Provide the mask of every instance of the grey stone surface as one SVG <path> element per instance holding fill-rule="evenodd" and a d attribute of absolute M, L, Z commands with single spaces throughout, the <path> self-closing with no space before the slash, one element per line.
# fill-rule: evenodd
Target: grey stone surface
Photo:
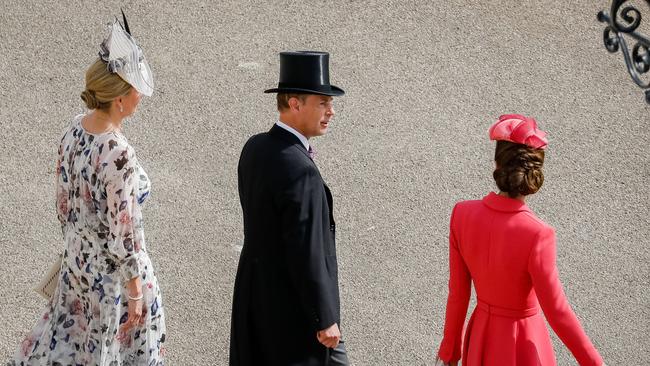
<path fill-rule="evenodd" d="M 153 182 L 153 194 L 144 212 L 148 242 L 163 291 L 168 323 L 168 360 L 170 365 L 226 365 L 233 281 L 243 237 L 236 183 L 236 166 L 241 146 L 250 135 L 268 129 L 275 119 L 274 97 L 261 92 L 277 82 L 279 50 L 316 49 L 331 52 L 332 82 L 348 91 L 346 96 L 335 100 L 337 113 L 329 135 L 315 140 L 318 165 L 333 191 L 337 218 L 344 334 L 353 365 L 431 365 L 441 336 L 447 285 L 447 232 L 450 210 L 457 200 L 479 198 L 494 188 L 491 178 L 493 147 L 485 132 L 500 113 L 514 112 L 535 116 L 550 136 L 544 188 L 529 201 L 533 211 L 557 229 L 559 270 L 570 302 L 608 364 L 650 365 L 649 133 L 647 104 L 625 71 L 622 55 L 607 53 L 602 44 L 603 26 L 594 17 L 609 1 L 319 1 L 69 1 L 2 1 L 0 7 L 0 255 L 4 262 L 0 285 L 0 357 L 9 357 L 40 314 L 44 302 L 30 289 L 63 246 L 54 211 L 53 168 L 59 134 L 74 115 L 84 110 L 80 98 L 86 69 L 96 56 L 106 23 L 124 7 L 131 20 L 131 29 L 148 56 L 158 88 L 126 125 L 126 133 Z M 560 366 L 576 364 L 566 348 L 553 336 Z"/>

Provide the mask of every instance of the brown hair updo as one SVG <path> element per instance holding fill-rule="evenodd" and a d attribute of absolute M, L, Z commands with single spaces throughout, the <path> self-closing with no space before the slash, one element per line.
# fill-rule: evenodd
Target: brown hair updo
<path fill-rule="evenodd" d="M 542 169 L 545 154 L 543 149 L 535 149 L 523 144 L 519 144 L 507 141 L 499 140 L 496 145 L 495 156 L 496 167 L 493 176 L 498 187 L 502 192 L 507 192 L 510 197 L 515 198 L 519 195 L 527 195 L 535 193 L 540 189 L 544 181 L 544 177 Z"/>
<path fill-rule="evenodd" d="M 89 109 L 94 109 L 105 110 L 109 109 L 112 101 L 117 97 L 128 94 L 132 87 L 117 74 L 109 71 L 106 63 L 98 58 L 88 69 L 85 76 L 86 88 L 81 94 L 81 98 Z"/>

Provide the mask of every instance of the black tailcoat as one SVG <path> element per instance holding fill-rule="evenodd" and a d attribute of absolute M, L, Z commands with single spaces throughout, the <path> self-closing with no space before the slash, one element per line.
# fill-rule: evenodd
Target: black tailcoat
<path fill-rule="evenodd" d="M 326 348 L 317 341 L 316 332 L 340 322 L 340 307 L 332 195 L 304 146 L 296 136 L 275 124 L 269 132 L 256 135 L 250 138 L 242 150 L 238 168 L 238 186 L 243 215 L 245 239 L 239 262 L 234 292 L 231 329 L 230 366 L 291 366 L 326 365 Z"/>

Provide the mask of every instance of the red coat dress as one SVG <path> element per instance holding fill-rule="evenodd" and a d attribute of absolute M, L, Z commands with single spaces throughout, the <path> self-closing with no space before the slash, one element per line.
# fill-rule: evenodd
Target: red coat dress
<path fill-rule="evenodd" d="M 564 294 L 556 266 L 556 247 L 554 230 L 535 216 L 522 201 L 491 193 L 481 200 L 460 202 L 455 206 L 451 216 L 450 233 L 450 271 L 449 288 L 444 335 L 438 355 L 444 362 L 457 361 L 462 357 L 462 366 L 543 366 L 556 365 L 555 356 L 542 312 L 555 332 L 572 353 L 580 365 L 602 365 L 602 359 L 585 333 Z M 477 305 L 469 321 L 463 338 L 463 328 L 468 306 L 472 280 L 477 294 Z"/>

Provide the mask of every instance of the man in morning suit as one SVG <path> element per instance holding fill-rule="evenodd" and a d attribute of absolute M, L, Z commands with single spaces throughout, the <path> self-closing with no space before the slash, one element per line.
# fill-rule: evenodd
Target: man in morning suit
<path fill-rule="evenodd" d="M 241 153 L 238 169 L 238 188 L 242 207 L 245 239 L 239 262 L 233 298 L 230 351 L 230 366 L 328 366 L 350 365 L 340 333 L 340 306 L 332 195 L 313 160 L 313 150 L 308 139 L 326 134 L 331 119 L 334 115 L 333 96 L 341 96 L 345 91 L 329 83 L 329 54 L 322 52 L 302 51 L 280 53 L 280 80 L 277 88 L 266 90 L 265 93 L 277 93 L 278 121 L 268 132 L 255 135 L 248 140 Z"/>

